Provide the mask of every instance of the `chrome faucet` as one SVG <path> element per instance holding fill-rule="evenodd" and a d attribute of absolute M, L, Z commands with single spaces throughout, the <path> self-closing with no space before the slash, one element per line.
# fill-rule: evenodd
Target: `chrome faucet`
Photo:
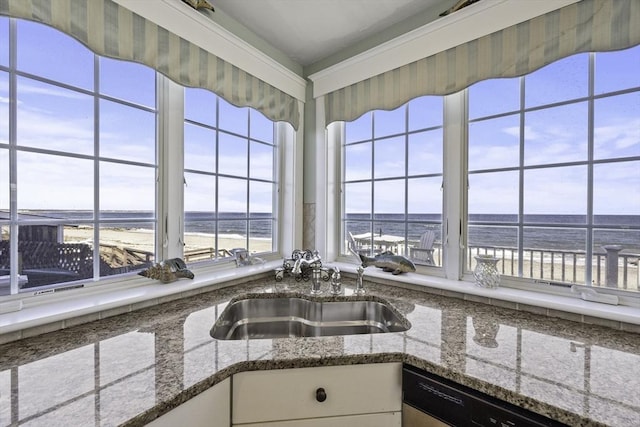
<path fill-rule="evenodd" d="M 330 293 L 333 295 L 339 295 L 342 293 L 341 282 L 341 276 L 340 271 L 338 267 L 334 267 L 333 272 L 331 276 L 330 289 Z"/>
<path fill-rule="evenodd" d="M 308 259 L 304 257 L 298 258 L 295 262 L 292 269 L 292 274 L 297 275 L 302 273 L 301 266 L 311 266 L 315 269 L 317 264 L 318 269 L 320 268 L 321 260 L 319 253 L 315 251 L 312 257 Z"/>
<path fill-rule="evenodd" d="M 312 266 L 312 282 L 311 295 L 318 295 L 322 293 L 321 286 L 321 263 L 315 262 Z"/>
<path fill-rule="evenodd" d="M 364 268 L 361 264 L 357 269 L 357 276 L 355 293 L 359 295 L 361 295 L 365 294 L 365 290 L 363 284 L 363 278 Z"/>

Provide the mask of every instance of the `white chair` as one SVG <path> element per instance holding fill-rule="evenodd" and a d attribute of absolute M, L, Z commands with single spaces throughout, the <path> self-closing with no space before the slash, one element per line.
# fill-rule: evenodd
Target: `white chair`
<path fill-rule="evenodd" d="M 428 230 L 422 234 L 420 239 L 419 246 L 410 248 L 410 257 L 417 261 L 421 261 L 429 265 L 435 265 L 433 254 L 434 250 L 433 246 L 435 241 L 436 233 L 432 230 Z"/>
<path fill-rule="evenodd" d="M 368 255 L 368 251 L 366 251 L 359 245 L 357 243 L 354 237 L 350 231 L 348 233 L 348 245 L 347 249 L 349 253 L 356 255 L 359 259 L 359 255 L 362 254 Z"/>
<path fill-rule="evenodd" d="M 354 237 L 351 232 L 348 232 L 349 240 L 347 249 L 352 249 L 349 251 L 359 257 L 360 255 L 371 256 L 372 251 L 374 256 L 381 252 L 377 248 L 373 248 L 369 245 L 359 244 Z"/>

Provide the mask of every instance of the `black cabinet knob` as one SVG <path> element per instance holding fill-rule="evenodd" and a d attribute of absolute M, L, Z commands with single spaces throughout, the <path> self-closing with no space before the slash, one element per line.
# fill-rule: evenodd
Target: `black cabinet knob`
<path fill-rule="evenodd" d="M 318 388 L 316 391 L 316 400 L 319 402 L 323 402 L 326 400 L 327 396 L 326 392 L 324 388 Z"/>

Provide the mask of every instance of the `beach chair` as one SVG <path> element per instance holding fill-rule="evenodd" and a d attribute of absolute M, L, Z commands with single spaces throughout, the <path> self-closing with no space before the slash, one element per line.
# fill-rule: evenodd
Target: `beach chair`
<path fill-rule="evenodd" d="M 417 261 L 421 261 L 429 265 L 436 265 L 433 256 L 434 249 L 433 247 L 435 240 L 436 233 L 432 230 L 429 230 L 422 234 L 420 239 L 419 246 L 410 248 L 410 257 Z"/>
<path fill-rule="evenodd" d="M 347 252 L 355 255 L 359 256 L 361 252 L 361 250 L 356 242 L 356 241 L 351 232 L 349 230 L 348 235 L 348 241 Z"/>
<path fill-rule="evenodd" d="M 370 244 L 363 244 L 358 242 L 351 232 L 348 232 L 349 240 L 348 245 L 349 245 L 347 249 L 351 249 L 351 253 L 368 256 L 375 256 L 381 253 L 382 251 L 381 249 Z"/>

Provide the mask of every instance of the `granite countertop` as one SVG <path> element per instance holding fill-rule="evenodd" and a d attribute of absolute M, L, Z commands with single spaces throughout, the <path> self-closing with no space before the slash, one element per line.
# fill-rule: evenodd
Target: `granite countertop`
<path fill-rule="evenodd" d="M 210 329 L 231 298 L 247 293 L 269 293 L 308 292 L 310 285 L 286 279 L 280 283 L 263 279 L 239 285 L 223 288 L 129 313 L 10 343 L 0 346 L 0 425 L 85 426 L 142 425 L 235 373 L 250 370 L 387 362 L 404 362 L 424 369 L 571 425 L 640 426 L 640 336 L 634 333 L 493 306 L 393 286 L 366 283 L 368 293 L 389 301 L 413 326 L 406 332 L 328 337 L 218 341 L 209 336 Z M 353 281 L 343 276 L 346 295 L 353 295 Z"/>

